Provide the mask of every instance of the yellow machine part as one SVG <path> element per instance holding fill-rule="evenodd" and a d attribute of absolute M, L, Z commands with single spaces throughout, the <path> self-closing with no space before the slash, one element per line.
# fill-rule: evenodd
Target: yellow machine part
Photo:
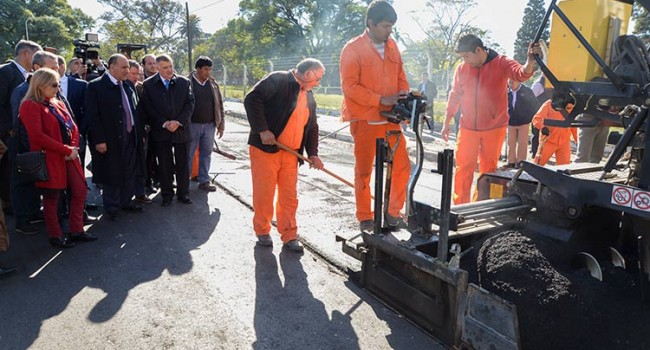
<path fill-rule="evenodd" d="M 626 34 L 632 10 L 632 5 L 624 2 L 612 0 L 566 0 L 558 2 L 558 6 L 585 38 L 599 55 L 609 64 L 612 42 L 616 37 Z M 547 65 L 560 81 L 570 81 L 587 82 L 596 77 L 602 77 L 603 73 L 600 67 L 560 18 L 553 12 L 551 24 Z M 552 87 L 547 80 L 547 87 Z"/>

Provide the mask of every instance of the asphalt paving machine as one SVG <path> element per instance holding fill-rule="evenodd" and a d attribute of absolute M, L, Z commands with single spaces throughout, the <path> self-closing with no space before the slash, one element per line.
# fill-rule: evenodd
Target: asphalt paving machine
<path fill-rule="evenodd" d="M 516 306 L 469 281 L 468 272 L 460 268 L 461 259 L 468 251 L 465 242 L 471 237 L 477 237 L 510 227 L 517 227 L 566 243 L 572 253 L 571 260 L 578 267 L 586 268 L 593 277 L 602 279 L 601 262 L 605 261 L 638 275 L 642 300 L 650 300 L 650 154 L 645 155 L 645 147 L 650 148 L 650 128 L 650 61 L 647 48 L 635 37 L 625 35 L 634 1 L 598 0 L 552 0 L 536 38 L 537 42 L 552 17 L 549 58 L 536 57 L 537 63 L 554 89 L 553 103 L 559 111 L 569 102 L 576 105 L 563 121 L 547 121 L 547 125 L 570 127 L 592 127 L 602 121 L 621 127 L 623 132 L 605 163 L 542 167 L 527 161 L 521 162 L 519 169 L 483 174 L 478 180 L 479 201 L 456 206 L 451 206 L 454 158 L 452 149 L 439 153 L 436 172 L 441 175 L 441 194 L 439 207 L 414 200 L 413 193 L 423 167 L 422 115 L 424 100 L 415 98 L 400 104 L 402 108 L 394 113 L 398 119 L 408 109 L 417 142 L 416 159 L 408 186 L 406 209 L 408 227 L 397 231 L 389 229 L 382 212 L 389 188 L 391 149 L 386 139 L 377 139 L 375 178 L 375 226 L 373 232 L 363 232 L 355 236 L 336 236 L 342 243 L 344 252 L 362 261 L 360 282 L 364 288 L 442 342 L 452 347 L 476 349 L 521 349 Z M 650 0 L 641 0 L 639 4 L 650 11 Z M 578 116 L 585 114 L 593 116 L 586 121 Z"/>

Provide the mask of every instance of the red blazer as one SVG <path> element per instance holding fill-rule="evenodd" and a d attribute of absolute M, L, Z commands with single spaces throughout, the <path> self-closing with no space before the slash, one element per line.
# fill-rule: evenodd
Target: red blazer
<path fill-rule="evenodd" d="M 26 100 L 21 103 L 19 110 L 19 117 L 25 127 L 29 139 L 30 149 L 33 151 L 44 150 L 46 155 L 45 159 L 49 177 L 49 181 L 35 182 L 36 187 L 51 189 L 64 189 L 67 187 L 66 162 L 65 157 L 72 153 L 71 149 L 67 148 L 63 143 L 59 121 L 46 105 L 30 100 Z M 66 121 L 72 123 L 71 138 L 71 146 L 78 147 L 79 141 L 79 134 L 77 126 L 72 119 L 63 102 L 53 99 L 49 101 Z M 73 160 L 76 169 L 81 176 L 85 178 L 79 159 Z"/>

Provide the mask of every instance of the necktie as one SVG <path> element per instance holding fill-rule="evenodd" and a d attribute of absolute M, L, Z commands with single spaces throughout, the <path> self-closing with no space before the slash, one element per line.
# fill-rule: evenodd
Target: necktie
<path fill-rule="evenodd" d="M 128 98 L 127 96 L 123 85 L 121 81 L 118 84 L 121 92 L 122 102 L 123 107 L 125 111 L 126 126 L 126 130 L 129 134 L 132 131 L 133 127 L 133 123 L 132 114 L 130 106 L 128 102 Z"/>
<path fill-rule="evenodd" d="M 167 79 L 163 80 L 166 90 L 169 90 L 169 80 L 165 80 Z"/>

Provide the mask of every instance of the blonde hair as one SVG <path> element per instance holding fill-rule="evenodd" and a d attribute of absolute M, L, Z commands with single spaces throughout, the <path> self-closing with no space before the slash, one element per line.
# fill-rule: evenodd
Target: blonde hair
<path fill-rule="evenodd" d="M 23 100 L 31 100 L 37 102 L 42 102 L 45 100 L 45 96 L 42 90 L 54 83 L 58 83 L 60 77 L 57 71 L 47 68 L 41 68 L 34 73 L 31 77 L 29 84 L 29 88 Z"/>

